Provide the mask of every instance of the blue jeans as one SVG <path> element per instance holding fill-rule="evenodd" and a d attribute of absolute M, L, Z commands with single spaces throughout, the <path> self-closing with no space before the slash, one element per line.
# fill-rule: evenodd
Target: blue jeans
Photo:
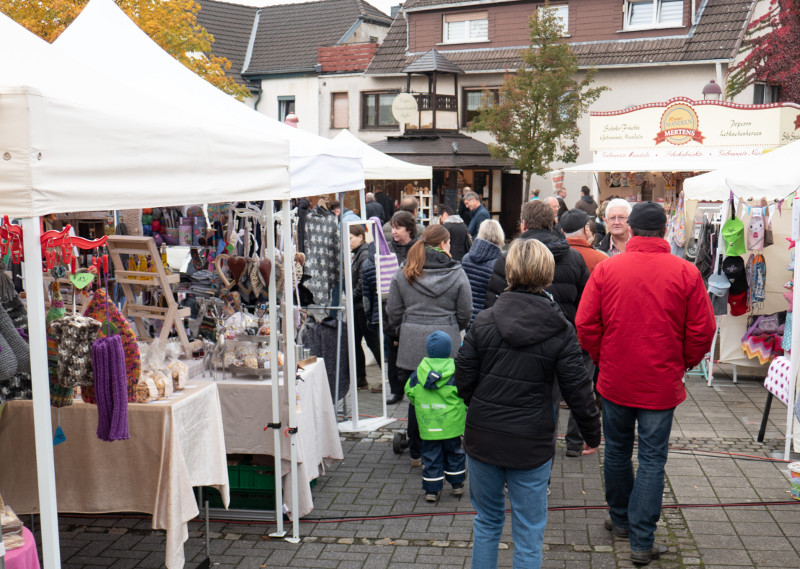
<path fill-rule="evenodd" d="M 547 489 L 552 459 L 537 468 L 523 470 L 506 468 L 485 464 L 468 456 L 468 466 L 470 474 L 470 499 L 477 512 L 473 522 L 473 544 L 472 569 L 497 569 L 499 543 L 505 521 L 505 496 L 504 485 L 508 486 L 508 495 L 511 504 L 513 551 L 513 569 L 540 569 L 542 562 L 542 547 L 547 515 Z"/>
<path fill-rule="evenodd" d="M 423 463 L 422 480 L 423 490 L 427 493 L 436 493 L 441 492 L 445 478 L 451 485 L 462 485 L 466 478 L 465 453 L 461 445 L 461 437 L 455 437 L 450 439 L 438 440 L 421 440 L 421 458 Z"/>
<path fill-rule="evenodd" d="M 618 526 L 630 529 L 630 543 L 632 551 L 648 551 L 653 547 L 657 521 L 660 517 L 669 439 L 673 420 L 674 409 L 652 410 L 622 406 L 604 398 L 602 414 L 603 429 L 605 440 L 604 463 L 604 473 L 606 488 L 606 497 L 612 522 Z M 634 479 L 632 460 L 635 431 L 638 431 L 638 469 Z"/>

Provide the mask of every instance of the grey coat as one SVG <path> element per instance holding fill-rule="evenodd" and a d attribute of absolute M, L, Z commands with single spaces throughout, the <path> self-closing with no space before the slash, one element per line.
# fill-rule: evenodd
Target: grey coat
<path fill-rule="evenodd" d="M 455 356 L 461 343 L 459 331 L 467 327 L 472 311 L 472 296 L 468 279 L 460 264 L 441 251 L 428 248 L 422 276 L 411 285 L 401 269 L 396 273 L 392 281 L 386 307 L 389 329 L 399 331 L 397 367 L 408 370 L 415 370 L 426 355 L 426 339 L 433 331 L 442 331 L 450 335 L 452 342 L 451 358 Z"/>

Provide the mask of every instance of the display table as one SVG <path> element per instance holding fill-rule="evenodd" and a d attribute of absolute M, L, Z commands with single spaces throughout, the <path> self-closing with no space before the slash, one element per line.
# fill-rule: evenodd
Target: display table
<path fill-rule="evenodd" d="M 329 459 L 343 460 L 343 453 L 324 363 L 321 359 L 300 372 L 301 381 L 296 382 L 298 435 L 298 516 L 304 516 L 314 509 L 309 482 L 324 472 L 324 460 Z M 229 454 L 240 453 L 274 455 L 274 438 L 271 431 L 264 431 L 264 427 L 271 421 L 272 397 L 272 380 L 232 378 L 215 380 L 219 390 L 225 434 L 225 446 Z M 281 451 L 282 455 L 281 473 L 284 486 L 284 500 L 291 510 L 290 441 L 289 436 L 281 436 Z M 279 383 L 281 422 L 285 431 L 288 426 L 288 404 L 282 375 Z"/>
<path fill-rule="evenodd" d="M 189 385 L 186 390 L 165 401 L 129 405 L 129 427 L 131 438 L 125 441 L 103 442 L 96 437 L 97 407 L 77 400 L 72 406 L 61 409 L 61 423 L 67 441 L 54 447 L 57 504 L 59 512 L 83 513 L 140 512 L 152 514 L 152 528 L 167 530 L 166 565 L 171 569 L 181 568 L 184 564 L 183 544 L 188 538 L 188 522 L 199 514 L 192 486 L 214 486 L 220 491 L 225 505 L 229 504 L 229 489 L 223 429 L 217 388 L 213 383 Z M 32 401 L 9 401 L 0 419 L 0 456 L 7 457 L 0 472 L 0 494 L 18 515 L 39 512 L 34 441 Z M 57 424 L 57 411 L 52 409 L 53 427 Z"/>
<path fill-rule="evenodd" d="M 23 527 L 23 534 L 25 542 L 23 546 L 19 548 L 7 551 L 4 559 L 6 569 L 40 569 L 40 565 L 35 540 L 33 535 L 27 527 Z"/>

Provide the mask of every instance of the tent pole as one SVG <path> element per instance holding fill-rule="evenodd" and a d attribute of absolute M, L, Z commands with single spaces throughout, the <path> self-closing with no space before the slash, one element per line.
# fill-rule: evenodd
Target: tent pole
<path fill-rule="evenodd" d="M 298 475 L 297 420 L 296 380 L 297 374 L 295 336 L 294 291 L 293 281 L 294 253 L 292 241 L 292 231 L 290 205 L 290 200 L 282 200 L 282 212 L 283 216 L 282 229 L 284 253 L 284 306 L 285 334 L 284 343 L 286 347 L 284 356 L 286 367 L 286 374 L 284 378 L 287 389 L 291 466 L 292 528 L 292 537 L 286 539 L 293 543 L 299 543 L 299 520 Z"/>
<path fill-rule="evenodd" d="M 278 358 L 278 338 L 279 332 L 277 314 L 278 314 L 276 284 L 275 236 L 274 201 L 267 201 L 264 206 L 266 211 L 267 253 L 271 266 L 268 288 L 268 302 L 269 310 L 268 315 L 270 331 L 269 343 L 272 398 L 271 421 L 272 425 L 275 468 L 275 507 L 276 531 L 270 534 L 271 537 L 285 537 L 283 518 L 283 487 L 281 468 L 282 464 L 280 414 L 279 369 Z"/>
<path fill-rule="evenodd" d="M 25 287 L 28 292 L 27 303 L 32 385 L 33 389 L 34 433 L 35 438 L 39 502 L 41 517 L 43 567 L 46 569 L 57 569 L 61 568 L 55 477 L 52 422 L 51 418 L 49 380 L 47 361 L 44 297 L 41 293 L 44 289 L 41 266 L 40 217 L 22 218 L 23 238 L 23 245 L 27 260 L 24 264 Z"/>
<path fill-rule="evenodd" d="M 793 333 L 791 343 L 789 385 L 790 402 L 787 406 L 785 437 L 784 460 L 790 460 L 793 440 L 794 418 L 794 407 L 793 403 L 796 391 L 798 369 L 800 368 L 800 333 Z M 795 253 L 795 260 L 793 276 L 793 282 L 798 284 L 800 277 L 800 260 Z M 791 235 L 793 239 L 797 238 L 800 228 L 792 227 Z M 798 301 L 798 287 L 794 287 L 792 293 L 793 297 L 793 301 Z M 800 200 L 796 198 L 792 200 L 792 207 L 800 207 Z"/>

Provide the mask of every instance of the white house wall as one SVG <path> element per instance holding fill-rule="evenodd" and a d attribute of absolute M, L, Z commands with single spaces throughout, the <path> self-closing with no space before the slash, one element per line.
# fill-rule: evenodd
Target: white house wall
<path fill-rule="evenodd" d="M 315 74 L 303 77 L 294 77 L 267 79 L 261 81 L 262 93 L 257 109 L 261 113 L 277 120 L 279 116 L 279 101 L 278 97 L 295 96 L 295 113 L 299 119 L 298 128 L 316 134 L 320 134 L 318 79 Z"/>

